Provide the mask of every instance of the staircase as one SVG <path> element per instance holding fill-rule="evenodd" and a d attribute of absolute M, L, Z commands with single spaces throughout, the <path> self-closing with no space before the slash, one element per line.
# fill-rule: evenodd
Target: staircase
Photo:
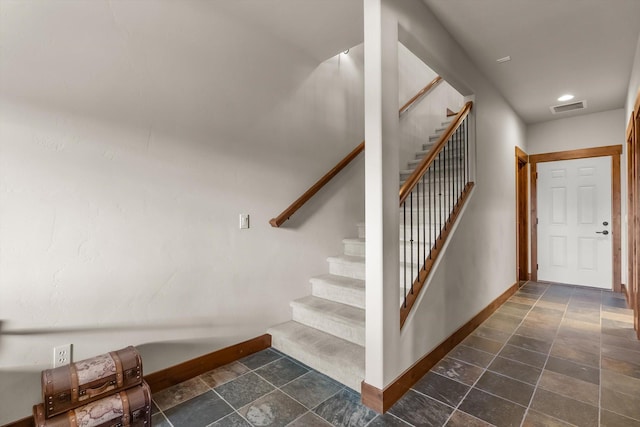
<path fill-rule="evenodd" d="M 329 274 L 311 278 L 312 290 L 311 295 L 291 302 L 292 312 L 292 320 L 270 328 L 267 332 L 272 335 L 272 346 L 282 352 L 359 392 L 364 379 L 365 365 L 365 223 L 358 223 L 358 238 L 347 238 L 343 240 L 343 254 L 327 258 L 329 265 Z M 416 160 L 410 161 L 407 170 L 401 170 L 401 182 L 406 179 L 446 128 L 449 122 L 443 122 L 442 125 L 416 155 Z M 400 235 L 401 279 L 405 268 L 410 273 L 411 264 L 408 258 L 405 263 L 402 247 L 412 243 L 403 241 L 403 218 L 401 217 Z M 417 250 L 413 257 L 414 263 L 425 261 L 417 258 Z M 401 286 L 400 291 L 402 296 L 403 290 Z"/>

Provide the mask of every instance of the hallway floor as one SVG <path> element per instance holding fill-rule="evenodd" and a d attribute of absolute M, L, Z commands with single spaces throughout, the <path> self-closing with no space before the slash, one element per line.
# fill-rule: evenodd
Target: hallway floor
<path fill-rule="evenodd" d="M 153 395 L 154 405 L 153 425 L 157 427 L 242 426 L 444 426 L 609 426 L 640 427 L 640 341 L 635 340 L 631 313 L 621 295 L 599 290 L 529 282 L 407 392 L 383 417 L 360 404 L 359 394 L 272 349 L 262 351 Z"/>

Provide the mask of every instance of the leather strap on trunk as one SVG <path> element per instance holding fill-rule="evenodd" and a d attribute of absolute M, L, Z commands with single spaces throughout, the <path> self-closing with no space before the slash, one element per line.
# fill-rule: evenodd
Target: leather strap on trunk
<path fill-rule="evenodd" d="M 69 369 L 71 380 L 71 400 L 72 402 L 76 402 L 78 401 L 79 393 L 79 384 L 77 372 L 75 365 L 73 363 L 69 365 Z"/>
<path fill-rule="evenodd" d="M 123 386 L 123 367 L 122 362 L 120 358 L 117 354 L 116 352 L 111 352 L 109 353 L 113 360 L 115 364 L 116 368 L 116 377 L 117 387 L 119 388 Z"/>
<path fill-rule="evenodd" d="M 126 391 L 122 391 L 124 392 L 120 392 L 120 395 L 122 403 L 123 408 L 122 425 L 125 426 L 129 426 L 130 424 L 130 406 L 128 397 Z"/>

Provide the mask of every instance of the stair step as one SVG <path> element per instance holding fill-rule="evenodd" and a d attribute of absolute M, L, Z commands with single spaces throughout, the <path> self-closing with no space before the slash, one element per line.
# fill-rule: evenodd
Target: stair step
<path fill-rule="evenodd" d="M 462 162 L 458 161 L 461 158 L 452 158 L 456 160 L 456 161 L 448 161 L 441 165 L 438 161 L 434 162 L 433 164 L 436 170 L 442 169 L 446 170 L 450 170 L 452 169 L 457 170 L 464 166 Z M 421 163 L 423 159 L 417 159 L 411 160 L 407 162 L 408 168 L 413 172 L 417 166 Z"/>
<path fill-rule="evenodd" d="M 357 224 L 358 232 L 358 238 L 365 238 L 366 236 L 366 226 L 365 222 L 361 222 Z"/>
<path fill-rule="evenodd" d="M 365 243 L 364 238 L 347 238 L 343 240 L 344 254 L 347 255 L 365 257 Z"/>
<path fill-rule="evenodd" d="M 292 320 L 338 337 L 358 345 L 364 346 L 365 342 L 365 310 L 313 296 L 307 296 L 291 302 L 290 304 L 293 310 Z"/>
<path fill-rule="evenodd" d="M 289 321 L 272 327 L 267 331 L 272 337 L 272 346 L 276 349 L 347 386 L 359 393 L 361 384 L 364 379 L 365 359 L 365 348 L 318 330 L 293 321 Z"/>
<path fill-rule="evenodd" d="M 365 280 L 365 258 L 356 256 L 344 255 L 337 256 L 329 257 L 326 259 L 329 263 L 329 270 L 330 274 L 348 277 L 363 280 Z"/>
<path fill-rule="evenodd" d="M 312 295 L 339 303 L 362 309 L 365 308 L 365 280 L 349 278 L 341 276 L 327 274 L 325 275 L 317 276 L 310 279 L 312 286 Z"/>

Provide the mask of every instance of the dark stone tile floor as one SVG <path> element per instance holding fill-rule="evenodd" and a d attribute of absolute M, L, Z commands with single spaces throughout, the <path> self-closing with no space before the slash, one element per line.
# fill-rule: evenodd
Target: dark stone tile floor
<path fill-rule="evenodd" d="M 153 395 L 153 425 L 157 427 L 253 426 L 336 427 L 444 426 L 479 427 L 491 426 L 542 427 L 567 426 L 640 427 L 640 342 L 634 339 L 632 316 L 621 295 L 601 290 L 528 282 L 488 319 L 419 381 L 384 415 L 377 414 L 360 404 L 360 395 L 348 388 L 273 349 L 268 349 L 212 371 Z"/>

